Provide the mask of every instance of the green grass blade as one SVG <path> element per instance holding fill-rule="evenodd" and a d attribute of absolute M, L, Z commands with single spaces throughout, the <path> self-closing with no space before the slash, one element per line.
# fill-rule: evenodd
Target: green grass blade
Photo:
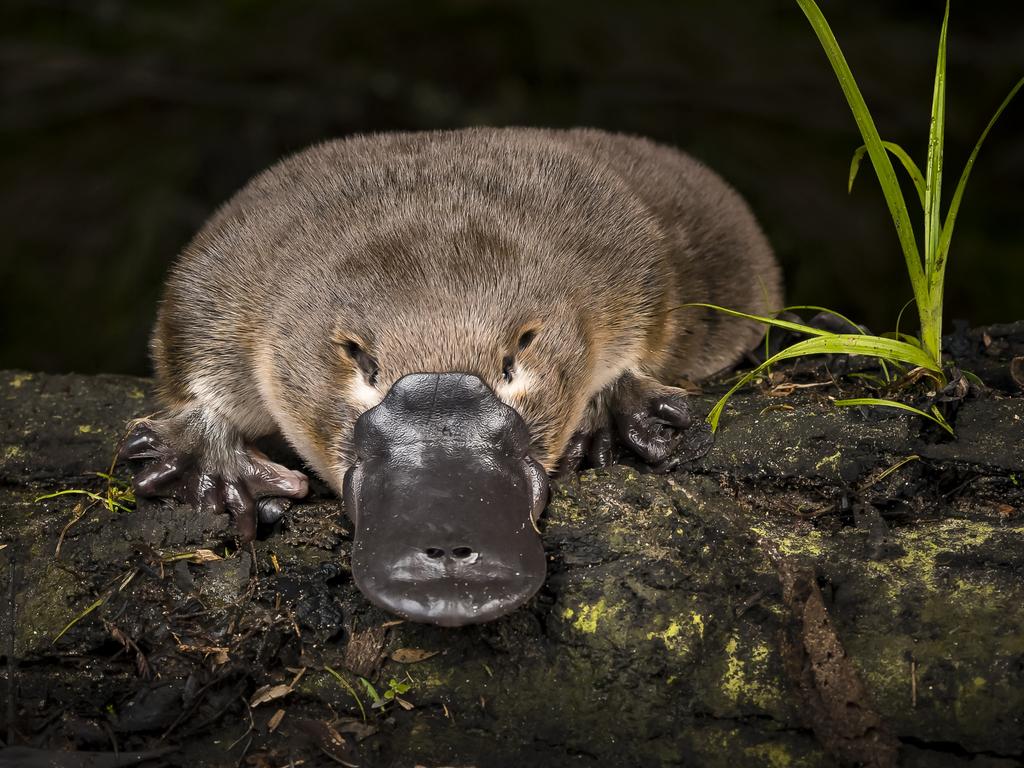
<path fill-rule="evenodd" d="M 898 336 L 901 334 L 900 329 L 902 318 L 905 312 L 917 300 L 914 298 L 910 298 L 901 308 L 897 316 L 896 323 L 895 332 Z M 919 340 L 916 345 L 920 346 Z"/>
<path fill-rule="evenodd" d="M 779 314 L 789 311 L 800 310 L 810 310 L 830 314 L 841 319 L 854 328 L 861 328 L 849 318 L 836 311 L 829 308 L 816 305 L 790 305 L 779 310 Z M 884 361 L 879 361 L 887 381 L 890 377 L 890 373 L 887 365 Z M 765 356 L 769 357 L 769 343 L 770 327 L 765 336 Z"/>
<path fill-rule="evenodd" d="M 941 234 L 937 257 L 929 287 L 930 292 L 941 294 L 943 287 L 942 279 L 954 226 L 967 182 L 981 148 L 991 129 L 1024 84 L 1023 76 L 1013 87 L 998 108 L 981 134 L 969 157 L 955 189 Z"/>
<path fill-rule="evenodd" d="M 816 305 L 791 305 L 783 308 L 780 313 L 789 311 L 800 310 L 810 310 L 818 312 L 830 314 L 844 321 L 854 328 L 859 328 L 860 326 L 844 315 L 832 309 Z"/>
<path fill-rule="evenodd" d="M 378 693 L 377 691 L 370 681 L 363 677 L 358 677 L 359 680 L 362 684 L 373 702 L 372 708 L 383 708 L 386 703 Z"/>
<path fill-rule="evenodd" d="M 94 501 L 104 505 L 111 513 L 116 508 L 124 512 L 132 512 L 133 510 L 113 499 L 101 496 L 95 493 L 81 489 L 68 489 L 40 496 L 34 498 L 34 502 L 51 499 L 67 495 L 83 495 Z"/>
<path fill-rule="evenodd" d="M 918 194 L 923 210 L 925 206 L 925 181 L 923 175 L 917 165 L 905 150 L 894 142 L 882 141 L 883 146 L 891 153 L 900 160 L 911 179 Z M 850 173 L 848 183 L 848 192 L 852 191 L 852 187 L 860 166 L 861 162 L 867 151 L 866 145 L 862 145 L 856 149 L 851 161 Z"/>
<path fill-rule="evenodd" d="M 117 489 L 126 490 L 130 487 L 130 483 L 119 479 L 109 474 L 101 472 L 94 472 L 93 474 L 107 481 L 109 485 L 110 485 Z"/>
<path fill-rule="evenodd" d="M 688 303 L 674 308 L 671 310 L 695 307 L 705 308 L 715 310 L 734 317 L 751 320 L 765 324 L 815 336 L 834 336 L 834 333 L 807 325 L 783 320 L 771 317 L 745 313 L 720 306 L 706 303 Z"/>
<path fill-rule="evenodd" d="M 106 598 L 100 598 L 94 602 L 81 613 L 70 621 L 52 640 L 50 644 L 55 644 L 62 637 L 76 624 L 104 604 Z"/>
<path fill-rule="evenodd" d="M 937 359 L 941 358 L 942 311 L 943 296 L 931 290 L 936 280 L 941 284 L 945 261 L 937 258 L 941 233 L 941 219 L 940 215 L 945 117 L 945 89 L 947 36 L 949 13 L 949 1 L 947 0 L 941 29 L 936 63 L 925 175 L 924 260 L 925 264 L 926 298 L 924 302 L 918 301 L 922 346 Z"/>
<path fill-rule="evenodd" d="M 366 714 L 365 709 L 361 700 L 357 693 L 350 683 L 339 673 L 329 666 L 324 665 L 324 669 L 338 681 L 354 699 L 360 711 L 362 719 L 365 723 L 366 719 Z"/>
<path fill-rule="evenodd" d="M 889 361 L 903 362 L 915 366 L 935 371 L 940 370 L 926 353 L 918 347 L 902 341 L 875 336 L 854 334 L 831 334 L 831 335 L 804 340 L 777 353 L 773 358 L 780 360 L 812 354 L 834 354 L 865 355 Z"/>
<path fill-rule="evenodd" d="M 939 41 L 934 82 L 926 168 L 925 195 L 925 218 L 924 239 L 925 271 L 929 279 L 934 268 L 940 235 L 941 218 L 940 214 L 942 170 L 945 118 L 945 91 L 947 34 L 950 4 L 947 0 Z"/>
<path fill-rule="evenodd" d="M 972 372 L 961 369 L 962 375 L 971 383 L 983 390 L 986 386 L 983 380 L 978 376 Z"/>
<path fill-rule="evenodd" d="M 910 334 L 902 333 L 898 331 L 894 331 L 890 332 L 885 332 L 880 335 L 884 338 L 890 338 L 899 340 L 907 343 L 919 348 L 921 348 L 920 342 L 918 338 Z"/>
<path fill-rule="evenodd" d="M 909 214 L 890 159 L 854 77 L 828 24 L 814 0 L 796 0 L 810 23 L 823 47 L 842 88 L 857 124 L 877 175 L 898 235 L 915 296 L 919 301 L 919 306 L 926 306 L 927 286 Z"/>
<path fill-rule="evenodd" d="M 875 398 L 851 398 L 853 399 L 837 400 L 833 403 L 837 406 L 877 406 L 895 408 L 907 411 L 936 423 L 951 435 L 956 436 L 952 428 L 936 409 L 933 414 L 926 412 L 914 407 L 897 401 Z"/>
<path fill-rule="evenodd" d="M 932 370 L 938 370 L 929 356 L 921 349 L 901 341 L 866 335 L 825 333 L 814 338 L 804 340 L 782 350 L 742 377 L 715 405 L 708 414 L 707 420 L 713 431 L 717 429 L 721 414 L 727 402 L 733 394 L 773 365 L 786 359 L 815 354 L 839 354 L 866 355 L 889 361 L 898 361 Z"/>

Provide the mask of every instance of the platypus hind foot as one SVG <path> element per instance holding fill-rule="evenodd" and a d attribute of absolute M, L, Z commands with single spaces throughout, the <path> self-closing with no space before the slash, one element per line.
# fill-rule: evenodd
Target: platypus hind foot
<path fill-rule="evenodd" d="M 702 420 L 695 420 L 691 414 L 687 396 L 684 390 L 662 384 L 653 378 L 639 373 L 627 372 L 620 377 L 613 386 L 609 400 L 609 409 L 620 441 L 646 463 L 658 470 L 665 471 L 672 469 L 682 461 L 698 458 L 709 451 L 714 441 L 709 428 Z"/>
<path fill-rule="evenodd" d="M 305 497 L 308 492 L 308 478 L 303 473 L 291 470 L 270 460 L 261 452 L 236 440 L 220 439 L 218 445 L 208 444 L 175 419 L 144 419 L 133 423 L 124 439 L 119 456 L 132 464 L 134 489 L 137 497 L 149 499 L 167 498 L 231 516 L 240 540 L 249 541 L 255 537 L 257 522 L 272 523 L 280 519 L 292 504 L 291 500 Z M 189 432 L 193 439 L 182 438 Z M 189 448 L 174 447 L 183 443 Z"/>

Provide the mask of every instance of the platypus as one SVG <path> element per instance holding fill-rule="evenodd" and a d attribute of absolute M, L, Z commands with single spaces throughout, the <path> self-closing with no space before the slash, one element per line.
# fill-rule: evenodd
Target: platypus
<path fill-rule="evenodd" d="M 682 152 L 649 140 L 588 129 L 477 128 L 451 131 L 361 135 L 320 144 L 289 157 L 255 178 L 214 214 L 183 252 L 169 275 L 151 344 L 162 412 L 133 426 L 122 453 L 135 464 L 134 486 L 139 497 L 170 497 L 231 514 L 241 539 L 254 537 L 257 521 L 274 522 L 309 489 L 307 475 L 273 462 L 251 445 L 257 438 L 279 431 L 318 476 L 340 495 L 355 527 L 351 573 L 362 592 L 377 605 L 412 620 L 453 626 L 490 620 L 522 605 L 545 580 L 545 555 L 534 524 L 548 501 L 548 476 L 587 457 L 594 466 L 608 463 L 612 437 L 649 464 L 663 464 L 694 421 L 679 380 L 698 381 L 736 363 L 764 334 L 759 324 L 684 305 L 703 301 L 754 314 L 770 314 L 781 306 L 781 275 L 769 245 L 748 206 L 717 174 Z"/>

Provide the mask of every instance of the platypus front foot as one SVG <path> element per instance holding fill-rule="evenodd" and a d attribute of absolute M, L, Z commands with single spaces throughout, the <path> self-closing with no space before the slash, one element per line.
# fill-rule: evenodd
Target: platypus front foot
<path fill-rule="evenodd" d="M 245 542 L 255 539 L 257 522 L 272 523 L 280 519 L 291 505 L 292 500 L 305 497 L 308 492 L 308 479 L 305 474 L 287 468 L 268 459 L 262 452 L 238 442 L 213 447 L 206 445 L 185 449 L 175 448 L 176 425 L 169 420 L 146 420 L 134 422 L 123 441 L 119 456 L 131 464 L 133 471 L 133 486 L 137 498 L 156 499 L 171 499 L 207 510 L 230 515 L 240 539 Z"/>
<path fill-rule="evenodd" d="M 594 397 L 579 429 L 568 442 L 558 467 L 558 473 L 564 475 L 584 467 L 601 468 L 614 463 L 624 447 L 657 471 L 669 471 L 682 462 L 699 458 L 708 452 L 713 444 L 713 435 L 707 423 L 692 416 L 688 398 L 684 390 L 664 385 L 651 377 L 633 372 L 626 372 L 612 385 Z"/>
<path fill-rule="evenodd" d="M 708 424 L 692 416 L 687 395 L 684 390 L 664 385 L 652 378 L 638 373 L 628 372 L 620 377 L 613 386 L 609 400 L 609 409 L 619 440 L 643 461 L 660 471 L 670 470 L 681 462 L 698 458 L 709 451 L 713 443 L 713 437 Z"/>

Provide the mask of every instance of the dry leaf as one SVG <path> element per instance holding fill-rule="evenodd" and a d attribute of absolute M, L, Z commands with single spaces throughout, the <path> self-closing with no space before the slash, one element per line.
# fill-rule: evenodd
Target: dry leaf
<path fill-rule="evenodd" d="M 209 549 L 198 549 L 192 554 L 191 561 L 194 563 L 203 563 L 223 560 L 223 558 L 211 550 Z"/>
<path fill-rule="evenodd" d="M 290 686 L 282 684 L 281 684 L 260 687 L 253 695 L 249 705 L 254 707 L 267 702 L 284 697 L 293 690 Z"/>
<path fill-rule="evenodd" d="M 358 768 L 358 764 L 354 761 L 359 758 L 354 749 L 338 731 L 324 722 L 301 718 L 294 718 L 290 720 L 293 728 L 303 732 L 313 739 L 318 747 L 330 758 L 335 762 L 349 768 Z"/>
<path fill-rule="evenodd" d="M 376 733 L 378 729 L 374 726 L 355 718 L 340 718 L 337 722 L 335 727 L 340 733 L 352 735 L 358 743 Z"/>
<path fill-rule="evenodd" d="M 246 756 L 244 763 L 252 768 L 275 768 L 276 764 L 266 753 L 254 753 Z M 295 765 L 299 765 L 300 763 L 296 761 Z"/>
<path fill-rule="evenodd" d="M 440 652 L 413 648 L 401 648 L 394 651 L 390 654 L 391 660 L 404 664 L 414 664 L 430 658 L 438 654 Z"/>
<path fill-rule="evenodd" d="M 1021 388 L 1024 389 L 1024 356 L 1023 356 L 1013 358 L 1010 365 L 1011 376 L 1016 384 Z"/>
<path fill-rule="evenodd" d="M 268 729 L 270 732 L 274 732 L 280 724 L 285 715 L 285 709 L 278 709 L 268 721 Z"/>
<path fill-rule="evenodd" d="M 229 648 L 220 646 L 195 645 L 181 642 L 176 636 L 174 636 L 177 642 L 177 650 L 182 653 L 195 652 L 207 655 L 214 654 L 217 659 L 223 655 L 226 661 Z"/>

